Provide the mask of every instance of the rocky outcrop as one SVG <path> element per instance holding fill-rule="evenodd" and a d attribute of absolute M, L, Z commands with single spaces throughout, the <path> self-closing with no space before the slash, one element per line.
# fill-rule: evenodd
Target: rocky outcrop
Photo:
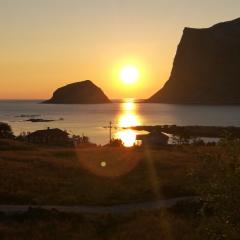
<path fill-rule="evenodd" d="M 239 18 L 232 21 L 221 23 L 205 29 L 201 29 L 185 28 L 183 34 L 181 41 L 178 47 L 170 78 L 166 83 L 163 88 L 151 97 L 147 102 L 175 103 L 178 104 L 240 104 L 240 22 L 240 18 Z"/>
<path fill-rule="evenodd" d="M 111 102 L 107 96 L 105 95 L 103 91 L 89 80 L 85 80 L 87 81 L 78 82 L 67 85 L 56 90 L 53 94 L 52 98 L 49 100 L 43 102 L 43 103 L 56 104 L 92 104 L 109 103 Z"/>

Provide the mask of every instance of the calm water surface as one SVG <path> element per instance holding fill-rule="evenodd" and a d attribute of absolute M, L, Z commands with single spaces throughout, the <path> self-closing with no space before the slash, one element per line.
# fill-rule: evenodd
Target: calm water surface
<path fill-rule="evenodd" d="M 18 134 L 24 131 L 32 131 L 49 127 L 55 127 L 67 130 L 72 134 L 84 134 L 90 137 L 90 140 L 98 144 L 104 144 L 108 142 L 109 138 L 109 130 L 103 126 L 108 126 L 110 120 L 114 125 L 113 133 L 114 135 L 126 140 L 126 145 L 130 145 L 134 138 L 134 133 L 123 131 L 119 128 L 135 125 L 152 125 L 165 124 L 188 125 L 203 125 L 226 126 L 240 126 L 240 106 L 204 106 L 157 104 L 152 104 L 136 103 L 132 100 L 128 99 L 121 103 L 90 105 L 59 105 L 39 104 L 39 101 L 0 101 L 0 121 L 8 122 L 12 127 L 15 134 Z M 28 117 L 23 118 L 17 117 L 21 115 L 40 115 L 35 118 L 52 119 L 57 121 L 45 123 L 38 123 L 26 122 Z M 58 120 L 62 118 L 64 120 Z"/>

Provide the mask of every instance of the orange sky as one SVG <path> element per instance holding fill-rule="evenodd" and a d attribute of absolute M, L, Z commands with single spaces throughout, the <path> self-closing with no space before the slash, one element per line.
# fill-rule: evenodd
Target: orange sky
<path fill-rule="evenodd" d="M 240 2 L 233 0 L 205 0 L 201 1 L 179 0 L 160 1 L 154 0 L 90 0 L 86 1 L 76 0 L 2 0 L 0 4 L 0 27 L 1 31 L 0 46 L 0 99 L 42 99 L 49 98 L 54 90 L 62 85 L 77 81 L 89 79 L 102 88 L 107 95 L 111 98 L 133 97 L 140 98 L 147 98 L 160 89 L 168 78 L 170 73 L 175 52 L 183 30 L 184 26 L 201 27 L 208 27 L 220 21 L 230 20 L 239 17 Z M 119 75 L 120 69 L 127 64 L 135 65 L 140 71 L 139 83 L 130 87 L 125 86 L 120 82 Z"/>

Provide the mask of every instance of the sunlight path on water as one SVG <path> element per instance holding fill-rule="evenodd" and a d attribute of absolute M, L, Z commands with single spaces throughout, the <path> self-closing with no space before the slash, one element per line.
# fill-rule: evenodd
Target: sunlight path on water
<path fill-rule="evenodd" d="M 138 126 L 142 123 L 141 122 L 140 118 L 137 112 L 137 108 L 135 102 L 134 104 L 134 99 L 126 99 L 124 103 L 122 103 L 121 110 L 121 111 L 117 119 L 118 127 L 122 129 L 115 134 L 115 138 L 120 139 L 125 147 L 131 147 L 135 145 L 137 139 L 137 135 L 135 131 L 128 129 L 123 129 L 133 126 Z"/>

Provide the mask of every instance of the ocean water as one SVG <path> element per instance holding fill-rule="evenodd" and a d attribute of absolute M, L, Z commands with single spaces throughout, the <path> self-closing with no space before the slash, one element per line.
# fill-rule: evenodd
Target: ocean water
<path fill-rule="evenodd" d="M 186 105 L 158 104 L 147 104 L 136 102 L 132 99 L 127 99 L 122 102 L 118 102 L 110 104 L 84 105 L 62 105 L 40 104 L 41 101 L 5 100 L 0 101 L 0 122 L 6 122 L 10 124 L 15 134 L 19 134 L 22 132 L 30 132 L 41 129 L 45 129 L 48 127 L 54 128 L 56 127 L 67 131 L 71 134 L 84 134 L 90 137 L 90 140 L 98 144 L 106 144 L 109 140 L 109 131 L 108 127 L 111 120 L 113 125 L 113 136 L 125 137 L 121 127 L 126 127 L 134 125 L 154 125 L 165 124 L 188 125 L 231 126 L 240 126 L 240 106 L 218 106 Z M 25 121 L 30 118 L 39 118 L 43 119 L 56 120 L 52 122 L 36 123 Z M 37 115 L 33 117 L 30 115 Z"/>

